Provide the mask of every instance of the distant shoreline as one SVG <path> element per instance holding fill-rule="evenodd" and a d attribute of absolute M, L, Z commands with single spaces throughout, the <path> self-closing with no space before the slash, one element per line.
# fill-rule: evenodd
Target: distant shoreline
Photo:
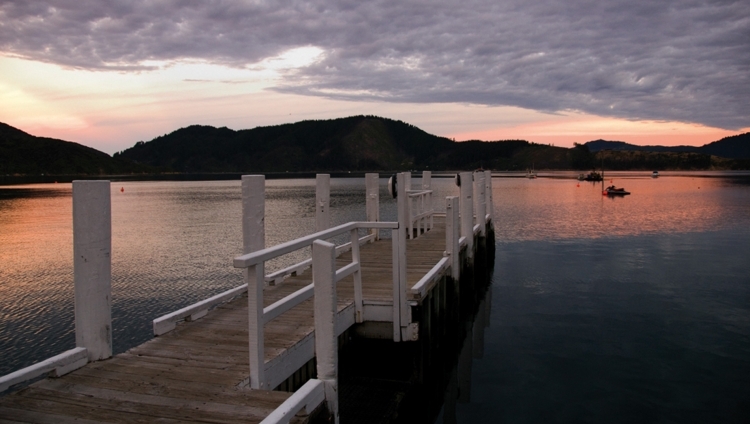
<path fill-rule="evenodd" d="M 314 179 L 317 173 L 328 173 L 333 178 L 364 178 L 366 172 L 359 171 L 355 172 L 329 172 L 321 171 L 317 172 L 235 173 L 194 173 L 186 174 L 176 173 L 154 174 L 102 175 L 28 175 L 0 176 L 0 186 L 35 184 L 69 183 L 75 180 L 109 180 L 115 182 L 142 181 L 217 181 L 240 180 L 243 175 L 262 174 L 267 180 L 288 179 Z M 661 176 L 725 177 L 727 176 L 750 177 L 750 170 L 660 170 Z M 574 179 L 584 171 L 576 170 L 544 170 L 536 172 L 540 178 L 566 179 Z M 651 177 L 651 172 L 642 170 L 615 170 L 609 171 L 605 170 L 605 176 L 629 177 Z M 493 176 L 501 178 L 526 178 L 526 172 L 514 170 L 493 170 Z M 458 171 L 433 171 L 432 178 L 453 178 Z M 380 173 L 381 178 L 386 178 L 400 171 L 372 171 Z M 418 178 L 422 171 L 412 171 L 414 176 Z"/>

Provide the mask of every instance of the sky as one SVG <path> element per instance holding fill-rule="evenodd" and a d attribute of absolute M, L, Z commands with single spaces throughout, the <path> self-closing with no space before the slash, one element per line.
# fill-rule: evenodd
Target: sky
<path fill-rule="evenodd" d="M 0 121 L 32 134 L 78 142 L 111 154 L 191 124 L 225 126 L 236 130 L 314 119 L 329 119 L 365 114 L 405 121 L 430 133 L 460 140 L 520 139 L 566 147 L 600 138 L 644 145 L 700 145 L 750 130 L 750 3 L 746 0 L 442 0 L 317 0 L 309 1 L 135 0 L 124 2 L 77 0 L 0 0 Z"/>

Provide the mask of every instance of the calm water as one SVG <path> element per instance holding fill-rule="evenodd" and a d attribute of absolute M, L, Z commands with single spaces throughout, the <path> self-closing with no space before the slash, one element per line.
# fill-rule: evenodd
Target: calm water
<path fill-rule="evenodd" d="M 744 422 L 750 417 L 750 177 L 730 174 L 668 175 L 652 180 L 647 174 L 615 173 L 613 183 L 634 193 L 624 198 L 602 197 L 599 185 L 560 178 L 493 178 L 498 250 L 482 350 L 476 347 L 469 365 L 470 397 L 466 387 L 456 406 L 442 413 L 437 422 L 642 422 Z M 113 248 L 113 336 L 116 353 L 151 338 L 151 319 L 242 283 L 241 275 L 230 263 L 241 251 L 239 181 L 213 182 L 129 182 L 112 184 Z M 71 188 L 69 184 L 0 187 L 0 375 L 74 347 L 73 322 Z M 267 182 L 267 247 L 309 233 L 314 225 L 314 180 L 272 180 Z M 364 218 L 364 179 L 333 179 L 331 204 L 334 224 Z M 450 179 L 432 179 L 439 198 L 458 193 Z M 395 204 L 381 190 L 381 218 L 394 219 Z M 289 256 L 271 265 L 277 268 L 298 258 Z"/>

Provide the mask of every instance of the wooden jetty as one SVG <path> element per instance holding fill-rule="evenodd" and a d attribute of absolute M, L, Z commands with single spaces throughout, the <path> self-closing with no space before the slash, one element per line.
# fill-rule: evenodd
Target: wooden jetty
<path fill-rule="evenodd" d="M 76 297 L 76 348 L 0 378 L 0 423 L 199 422 L 252 422 L 275 423 L 320 421 L 339 421 L 338 350 L 348 337 L 387 339 L 395 343 L 410 343 L 429 336 L 436 326 L 445 325 L 449 300 L 460 297 L 458 282 L 462 272 L 469 272 L 492 229 L 492 188 L 490 171 L 460 173 L 460 196 L 446 198 L 446 214 L 434 213 L 430 172 L 422 174 L 422 188 L 412 189 L 410 173 L 399 173 L 393 186 L 397 194 L 398 221 L 379 221 L 379 175 L 367 173 L 367 222 L 349 222 L 329 229 L 329 177 L 318 175 L 316 194 L 316 233 L 269 248 L 264 247 L 264 176 L 242 177 L 244 255 L 234 259 L 234 266 L 244 270 L 246 284 L 154 320 L 154 339 L 112 357 L 110 298 L 111 262 L 110 186 L 108 181 L 77 181 L 73 182 L 74 258 Z M 268 275 L 265 271 L 266 261 L 311 246 L 312 258 Z M 390 230 L 391 238 L 381 238 L 382 230 Z M 348 242 L 337 245 L 329 241 L 343 238 Z"/>

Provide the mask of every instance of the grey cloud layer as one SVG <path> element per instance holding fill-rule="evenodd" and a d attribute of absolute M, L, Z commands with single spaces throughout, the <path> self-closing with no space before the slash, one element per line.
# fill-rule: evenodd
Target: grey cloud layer
<path fill-rule="evenodd" d="M 200 59 L 242 68 L 295 47 L 318 46 L 326 53 L 320 62 L 287 74 L 277 91 L 349 99 L 375 99 L 396 102 L 462 102 L 491 105 L 509 105 L 551 112 L 574 109 L 602 116 L 693 122 L 730 129 L 750 127 L 750 5 L 747 1 L 639 0 L 496 1 L 492 0 L 417 1 L 389 0 L 357 1 L 260 1 L 243 3 L 223 1 L 135 1 L 122 5 L 80 0 L 38 1 L 0 1 L 0 52 L 71 67 L 133 71 L 148 70 L 147 61 Z"/>

